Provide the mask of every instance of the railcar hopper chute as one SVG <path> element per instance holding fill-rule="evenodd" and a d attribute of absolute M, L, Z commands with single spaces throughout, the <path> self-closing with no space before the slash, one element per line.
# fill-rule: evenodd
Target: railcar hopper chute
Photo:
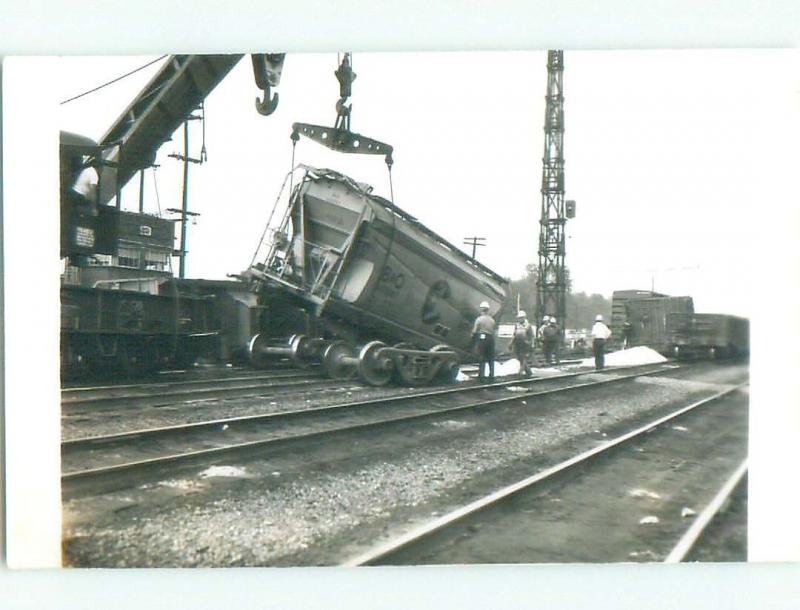
<path fill-rule="evenodd" d="M 370 384 L 383 385 L 395 377 L 408 384 L 427 383 L 437 378 L 454 380 L 460 360 L 471 360 L 472 328 L 478 302 L 489 301 L 491 314 L 498 314 L 508 290 L 508 281 L 474 260 L 389 201 L 372 194 L 372 188 L 332 170 L 304 167 L 304 176 L 291 195 L 289 203 L 271 237 L 265 262 L 253 265 L 246 274 L 258 287 L 279 286 L 324 323 L 329 335 L 324 338 L 293 337 L 289 347 L 277 348 L 254 336 L 249 349 L 254 361 L 281 351 L 298 361 L 320 360 L 329 374 L 337 378 L 359 375 Z"/>

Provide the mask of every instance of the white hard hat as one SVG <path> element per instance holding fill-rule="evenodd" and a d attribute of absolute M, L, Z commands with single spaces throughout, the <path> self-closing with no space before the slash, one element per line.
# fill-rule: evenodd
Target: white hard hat
<path fill-rule="evenodd" d="M 523 310 L 519 310 L 517 314 L 517 318 L 523 318 L 527 316 L 526 312 Z"/>
<path fill-rule="evenodd" d="M 550 319 L 550 321 L 555 323 L 556 321 L 557 323 L 557 319 L 556 318 L 551 316 Z"/>
<path fill-rule="evenodd" d="M 603 321 L 603 315 L 601 314 L 597 314 L 595 318 L 595 321 Z"/>
<path fill-rule="evenodd" d="M 488 302 L 484 301 L 480 303 L 479 308 L 482 309 L 487 309 L 488 311 L 489 307 L 490 307 Z"/>

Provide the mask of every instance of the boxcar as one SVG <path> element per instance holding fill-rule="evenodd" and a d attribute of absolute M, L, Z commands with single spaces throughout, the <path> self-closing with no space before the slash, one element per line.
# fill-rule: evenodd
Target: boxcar
<path fill-rule="evenodd" d="M 669 296 L 664 294 L 646 290 L 639 290 L 631 289 L 629 290 L 618 290 L 613 292 L 612 297 L 612 310 L 610 328 L 612 331 L 612 343 L 617 346 L 622 346 L 625 338 L 625 323 L 628 322 L 627 304 L 630 300 Z"/>
<path fill-rule="evenodd" d="M 746 356 L 749 352 L 749 319 L 721 314 L 670 313 L 667 322 L 671 354 L 675 357 L 698 357 L 725 358 Z"/>
<path fill-rule="evenodd" d="M 358 371 L 371 383 L 385 383 L 393 370 L 406 382 L 429 381 L 436 370 L 446 368 L 452 375 L 457 369 L 457 359 L 471 358 L 471 330 L 480 302 L 489 302 L 491 315 L 497 315 L 507 294 L 508 281 L 460 251 L 393 203 L 371 194 L 371 188 L 334 171 L 308 168 L 301 184 L 296 187 L 265 264 L 251 269 L 251 274 L 278 285 L 301 300 L 346 346 L 324 346 L 323 362 L 330 371 L 344 374 L 357 364 Z"/>
<path fill-rule="evenodd" d="M 676 313 L 690 314 L 694 312 L 692 297 L 685 296 L 681 297 L 659 297 L 629 300 L 626 304 L 627 320 L 630 324 L 628 346 L 647 346 L 666 356 L 671 355 L 672 349 L 671 339 L 667 324 L 668 315 Z"/>

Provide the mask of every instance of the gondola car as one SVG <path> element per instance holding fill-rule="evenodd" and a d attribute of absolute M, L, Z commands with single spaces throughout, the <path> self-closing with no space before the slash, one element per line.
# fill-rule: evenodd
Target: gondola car
<path fill-rule="evenodd" d="M 130 376 L 153 372 L 166 367 L 184 367 L 194 362 L 199 355 L 207 351 L 218 334 L 210 325 L 211 303 L 206 299 L 192 297 L 170 292 L 159 294 L 117 286 L 91 287 L 64 284 L 61 288 L 61 360 L 62 374 L 67 378 L 86 374 L 119 373 Z"/>
<path fill-rule="evenodd" d="M 279 286 L 325 324 L 326 337 L 295 337 L 290 348 L 297 360 L 318 358 L 332 377 L 347 377 L 357 373 L 370 384 L 383 385 L 395 377 L 409 385 L 456 377 L 460 360 L 472 358 L 472 327 L 480 301 L 488 301 L 491 314 L 497 316 L 508 292 L 508 281 L 465 254 L 386 199 L 371 194 L 372 188 L 332 170 L 307 168 L 304 176 L 293 192 L 282 221 L 275 234 L 265 262 L 251 267 L 247 276 L 265 286 Z M 254 360 L 277 349 L 255 335 L 249 347 Z"/>
<path fill-rule="evenodd" d="M 678 358 L 691 357 L 707 357 L 711 359 L 745 357 L 749 352 L 749 319 L 723 314 L 673 313 L 668 315 L 667 323 L 671 355 Z"/>

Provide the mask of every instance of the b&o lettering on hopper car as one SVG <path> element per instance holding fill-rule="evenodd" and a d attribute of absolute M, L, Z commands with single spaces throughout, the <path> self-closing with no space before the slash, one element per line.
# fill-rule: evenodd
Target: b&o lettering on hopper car
<path fill-rule="evenodd" d="M 401 272 L 397 272 L 388 265 L 386 265 L 381 274 L 379 282 L 380 282 L 381 288 L 392 293 L 397 293 L 403 286 L 405 282 L 405 275 Z"/>
<path fill-rule="evenodd" d="M 432 284 L 423 303 L 421 314 L 422 322 L 428 325 L 436 324 L 441 319 L 440 302 L 445 301 L 449 298 L 451 293 L 449 285 L 445 280 L 438 280 Z"/>

